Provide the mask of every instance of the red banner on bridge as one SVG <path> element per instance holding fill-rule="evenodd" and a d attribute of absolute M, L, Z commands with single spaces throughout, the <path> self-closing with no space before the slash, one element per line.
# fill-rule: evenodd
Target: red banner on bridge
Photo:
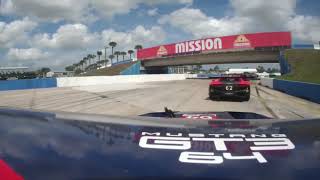
<path fill-rule="evenodd" d="M 137 52 L 137 59 L 142 60 L 157 58 L 159 57 L 174 56 L 189 54 L 195 54 L 204 52 L 219 51 L 224 51 L 242 49 L 269 48 L 267 47 L 291 47 L 291 32 L 268 32 L 266 33 L 245 34 L 219 37 L 207 38 L 176 43 L 164 45 L 148 48 L 142 49 Z"/>

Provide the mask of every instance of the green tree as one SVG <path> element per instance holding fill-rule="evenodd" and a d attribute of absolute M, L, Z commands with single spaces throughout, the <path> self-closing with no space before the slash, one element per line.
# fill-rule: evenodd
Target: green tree
<path fill-rule="evenodd" d="M 104 61 L 104 66 L 107 66 L 107 64 L 109 60 L 107 59 L 105 60 Z"/>
<path fill-rule="evenodd" d="M 82 72 L 82 70 L 80 69 L 76 69 L 74 73 L 77 74 L 83 73 Z"/>
<path fill-rule="evenodd" d="M 77 63 L 76 64 L 76 69 L 75 67 L 76 70 L 81 68 L 79 67 L 81 66 L 80 63 L 81 62 Z"/>
<path fill-rule="evenodd" d="M 126 54 L 128 54 L 124 51 L 123 51 L 119 53 L 121 54 L 119 55 L 122 55 L 123 59 L 123 62 Z"/>
<path fill-rule="evenodd" d="M 217 65 L 216 65 L 213 70 L 216 72 L 219 72 L 220 71 L 220 67 Z"/>
<path fill-rule="evenodd" d="M 269 68 L 265 71 L 268 73 L 272 73 L 272 70 L 273 69 Z"/>
<path fill-rule="evenodd" d="M 95 55 L 89 54 L 87 56 L 87 62 L 88 62 L 87 66 L 90 66 L 92 64 L 91 60 L 93 60 L 94 56 Z"/>
<path fill-rule="evenodd" d="M 46 73 L 50 72 L 51 70 L 51 69 L 47 67 L 44 67 L 38 70 L 38 75 L 44 77 L 46 77 Z"/>
<path fill-rule="evenodd" d="M 266 71 L 265 70 L 263 66 L 259 66 L 256 68 L 258 73 L 262 73 Z"/>
<path fill-rule="evenodd" d="M 102 51 L 97 51 L 98 59 L 98 61 L 100 61 L 102 53 Z"/>
<path fill-rule="evenodd" d="M 109 46 L 111 46 L 112 51 L 112 55 L 114 55 L 114 47 L 118 46 L 117 45 L 117 43 L 113 41 L 111 42 L 109 42 Z"/>
<path fill-rule="evenodd" d="M 132 54 L 135 52 L 132 50 L 128 50 L 128 53 L 130 57 L 130 61 L 131 60 Z"/>
<path fill-rule="evenodd" d="M 134 49 L 138 51 L 139 50 L 143 48 L 143 46 L 139 44 L 137 45 L 135 45 Z"/>
<path fill-rule="evenodd" d="M 91 54 L 92 64 L 96 63 L 95 62 L 96 55 L 95 54 Z"/>
<path fill-rule="evenodd" d="M 84 58 L 79 62 L 80 70 L 83 71 L 84 69 L 85 58 Z"/>
<path fill-rule="evenodd" d="M 111 64 L 114 62 L 112 61 L 115 57 L 115 56 L 111 54 L 110 56 L 109 54 L 109 59 L 111 60 Z"/>
<path fill-rule="evenodd" d="M 74 65 L 70 65 L 70 66 L 65 67 L 65 71 L 74 71 L 75 67 Z"/>
<path fill-rule="evenodd" d="M 196 65 L 198 71 L 200 71 L 202 69 L 202 65 Z"/>
<path fill-rule="evenodd" d="M 279 73 L 280 71 L 280 70 L 276 68 L 272 68 L 271 71 L 271 73 Z"/>
<path fill-rule="evenodd" d="M 120 51 L 115 51 L 114 54 L 116 57 L 118 63 L 118 56 L 121 55 Z"/>

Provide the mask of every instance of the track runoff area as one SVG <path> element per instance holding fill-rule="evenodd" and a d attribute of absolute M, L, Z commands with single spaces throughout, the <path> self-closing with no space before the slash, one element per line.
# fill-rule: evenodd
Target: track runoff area
<path fill-rule="evenodd" d="M 184 80 L 160 82 L 136 83 L 132 83 L 109 85 L 101 85 L 77 87 L 54 88 L 11 91 L 4 91 L 0 92 L 1 106 L 38 110 L 53 112 L 71 112 L 112 115 L 129 116 L 136 116 L 147 113 L 163 111 L 165 106 L 176 111 L 229 111 L 252 112 L 275 118 L 284 119 L 298 119 L 320 117 L 320 105 L 267 88 L 252 83 L 250 101 L 239 102 L 230 100 L 226 101 L 213 101 L 208 98 L 208 86 L 211 80 L 190 79 Z"/>

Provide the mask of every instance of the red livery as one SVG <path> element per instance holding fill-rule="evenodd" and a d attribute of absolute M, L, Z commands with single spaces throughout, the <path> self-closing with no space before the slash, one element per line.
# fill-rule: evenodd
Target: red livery
<path fill-rule="evenodd" d="M 241 76 L 225 76 L 214 80 L 213 79 L 209 86 L 209 95 L 210 99 L 214 100 L 215 99 L 219 99 L 222 97 L 231 97 L 240 98 L 240 99 L 245 101 L 249 101 L 250 97 L 250 82 L 243 77 Z"/>
<path fill-rule="evenodd" d="M 138 60 L 144 60 L 156 58 L 158 57 L 175 56 L 183 54 L 190 54 L 206 52 L 222 51 L 242 49 L 250 49 L 272 47 L 291 47 L 291 32 L 268 32 L 264 33 L 245 34 L 228 36 L 218 37 L 214 37 L 202 39 L 188 41 L 164 45 L 138 50 L 137 55 Z"/>

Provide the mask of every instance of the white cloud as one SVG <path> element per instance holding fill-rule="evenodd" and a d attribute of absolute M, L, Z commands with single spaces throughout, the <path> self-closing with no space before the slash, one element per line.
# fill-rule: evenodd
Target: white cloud
<path fill-rule="evenodd" d="M 297 15 L 295 11 L 296 5 L 296 0 L 285 0 L 281 1 L 275 0 L 256 0 L 249 3 L 247 0 L 230 0 L 230 4 L 233 10 L 233 15 L 221 18 L 217 18 L 208 16 L 198 9 L 186 8 L 179 9 L 167 15 L 162 16 L 158 21 L 161 24 L 169 24 L 186 32 L 191 34 L 195 37 L 216 36 L 244 33 L 255 32 L 278 31 L 292 31 L 294 38 L 298 38 L 300 41 L 315 42 L 319 40 L 320 33 L 319 29 L 320 25 L 319 17 L 305 16 Z"/>
<path fill-rule="evenodd" d="M 191 4 L 193 0 L 178 0 L 174 1 L 170 0 L 62 0 L 54 1 L 32 0 L 25 1 L 21 0 L 3 0 L 1 7 L 1 14 L 12 14 L 22 16 L 28 16 L 33 17 L 37 19 L 56 22 L 58 21 L 65 20 L 75 22 L 90 22 L 95 20 L 99 18 L 111 18 L 116 15 L 129 13 L 132 9 L 136 9 L 140 4 L 145 4 L 151 6 L 162 4 Z"/>
<path fill-rule="evenodd" d="M 217 19 L 213 17 L 209 17 L 202 12 L 202 11 L 198 9 L 186 8 L 181 9 L 177 10 L 168 15 L 165 15 L 160 18 L 158 22 L 161 24 L 165 24 L 167 23 L 177 28 L 179 28 L 188 33 L 190 33 L 197 38 L 201 37 L 214 36 L 218 36 L 237 33 L 243 28 L 243 22 L 248 20 L 245 18 L 232 18 L 226 17 L 221 19 Z"/>
<path fill-rule="evenodd" d="M 153 6 L 161 4 L 192 4 L 193 0 L 96 0 L 91 2 L 91 4 L 98 14 L 102 15 L 104 17 L 111 18 L 115 15 L 125 14 L 129 13 L 132 9 L 136 9 L 141 4 L 145 4 L 151 6 Z"/>
<path fill-rule="evenodd" d="M 254 0 L 249 3 L 245 0 L 231 0 L 230 3 L 234 11 L 234 16 L 237 17 L 246 18 L 250 19 L 250 24 L 251 28 L 267 29 L 274 28 L 274 29 L 278 28 L 282 28 L 283 25 L 290 17 L 295 15 L 296 0 L 267 0 L 269 1 L 261 0 Z"/>
<path fill-rule="evenodd" d="M 65 49 L 65 50 L 84 48 L 92 46 L 98 41 L 99 35 L 95 33 L 90 33 L 88 30 L 87 26 L 82 24 L 67 24 L 59 27 L 56 33 L 50 35 L 46 33 L 42 34 L 39 34 L 34 37 L 33 44 L 34 45 L 41 48 L 46 48 Z"/>
<path fill-rule="evenodd" d="M 185 4 L 189 5 L 193 3 L 193 0 L 140 0 L 141 3 L 144 3 L 150 5 L 166 4 Z"/>
<path fill-rule="evenodd" d="M 106 29 L 100 32 L 90 32 L 87 26 L 82 24 L 67 24 L 59 27 L 56 32 L 51 34 L 47 33 L 42 33 L 36 34 L 32 37 L 29 37 L 28 43 L 29 47 L 24 49 L 18 48 L 11 48 L 8 52 L 6 57 L 8 61 L 7 64 L 18 64 L 36 68 L 49 65 L 54 69 L 58 69 L 79 61 L 90 52 L 94 54 L 100 49 L 109 42 L 114 41 L 118 43 L 116 50 L 121 51 L 126 51 L 130 49 L 133 49 L 136 44 L 140 44 L 144 46 L 149 46 L 158 44 L 166 39 L 166 34 L 162 28 L 158 26 L 154 26 L 149 28 L 139 25 L 131 31 L 124 32 L 111 29 Z M 107 51 L 108 55 L 112 53 L 109 48 Z"/>
<path fill-rule="evenodd" d="M 29 33 L 37 26 L 37 23 L 34 22 L 27 18 L 25 18 L 21 20 L 16 20 L 9 23 L 1 22 L 0 20 L 0 48 L 7 48 L 12 47 L 16 45 L 21 43 L 25 43 L 25 42 L 28 38 Z"/>
<path fill-rule="evenodd" d="M 151 16 L 155 16 L 159 14 L 158 12 L 158 8 L 154 8 L 152 9 L 151 9 L 147 11 L 147 15 Z"/>
<path fill-rule="evenodd" d="M 315 43 L 319 42 L 320 40 L 320 18 L 318 17 L 306 16 L 298 15 L 293 18 L 287 23 L 288 29 L 289 29 L 293 32 L 294 36 L 303 41 L 307 41 L 305 42 L 311 41 Z"/>
<path fill-rule="evenodd" d="M 162 28 L 158 26 L 154 26 L 149 29 L 147 29 L 139 24 L 134 30 L 127 32 L 118 32 L 112 29 L 109 29 L 102 31 L 102 38 L 103 42 L 109 42 L 114 41 L 119 43 L 118 47 L 121 49 L 125 49 L 125 50 L 129 49 L 133 49 L 135 45 L 140 44 L 144 46 L 148 46 L 156 44 L 163 42 L 166 38 L 166 34 Z"/>
<path fill-rule="evenodd" d="M 89 19 L 91 15 L 88 14 L 89 10 L 89 0 L 62 0 L 54 1 L 32 0 L 25 1 L 23 0 L 4 0 L 2 10 L 3 14 L 13 14 L 21 16 L 28 16 L 43 20 L 59 21 L 62 20 L 81 21 Z"/>
<path fill-rule="evenodd" d="M 166 39 L 166 34 L 162 28 L 158 26 L 154 26 L 148 29 L 141 25 L 139 25 L 134 29 L 130 31 L 125 32 L 117 31 L 113 29 L 106 29 L 99 33 L 93 33 L 89 31 L 87 26 L 83 24 L 67 24 L 59 27 L 55 33 L 51 34 L 46 33 L 40 34 L 36 34 L 30 44 L 32 46 L 42 49 L 70 50 L 75 50 L 90 49 L 98 47 L 101 47 L 106 44 L 106 42 L 116 41 L 119 48 L 133 48 L 137 44 L 147 45 L 154 44 L 162 42 Z"/>
<path fill-rule="evenodd" d="M 27 61 L 34 60 L 38 61 L 39 60 L 43 60 L 47 58 L 48 58 L 49 54 L 47 52 L 43 52 L 39 49 L 33 48 L 24 49 L 10 48 L 8 53 L 7 55 L 9 60 Z"/>

